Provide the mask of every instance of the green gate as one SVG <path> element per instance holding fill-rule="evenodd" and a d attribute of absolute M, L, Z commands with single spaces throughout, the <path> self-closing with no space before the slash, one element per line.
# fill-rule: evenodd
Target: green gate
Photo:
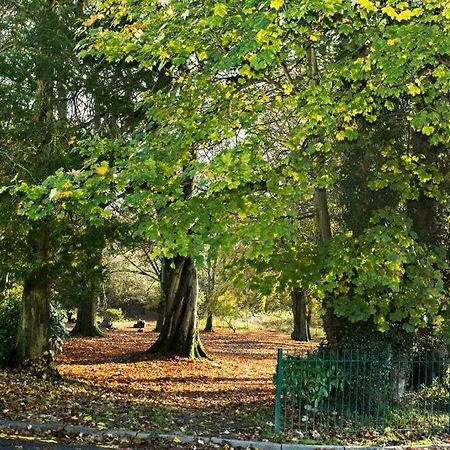
<path fill-rule="evenodd" d="M 417 432 L 424 434 L 450 432 L 450 376 L 448 352 L 431 351 L 398 356 L 372 352 L 346 352 L 335 354 L 323 349 L 305 351 L 299 354 L 291 354 L 279 348 L 277 356 L 275 414 L 275 432 L 290 432 L 297 431 L 303 433 L 314 430 L 318 432 L 358 432 L 395 430 L 408 433 Z"/>

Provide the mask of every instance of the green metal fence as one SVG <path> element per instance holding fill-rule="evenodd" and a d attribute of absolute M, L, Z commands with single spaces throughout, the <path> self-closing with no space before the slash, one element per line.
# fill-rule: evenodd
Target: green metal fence
<path fill-rule="evenodd" d="M 276 388 L 275 431 L 293 431 L 306 432 L 310 431 L 351 432 L 369 430 L 384 432 L 388 429 L 410 432 L 450 432 L 450 363 L 447 351 L 433 351 L 393 356 L 387 354 L 371 352 L 349 352 L 334 354 L 321 349 L 305 351 L 299 354 L 291 354 L 279 348 L 275 380 Z"/>

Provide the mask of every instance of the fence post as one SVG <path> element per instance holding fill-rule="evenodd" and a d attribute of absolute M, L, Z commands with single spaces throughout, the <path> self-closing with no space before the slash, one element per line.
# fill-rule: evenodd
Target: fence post
<path fill-rule="evenodd" d="M 278 433 L 281 431 L 281 418 L 282 382 L 282 376 L 283 354 L 283 349 L 278 347 L 277 355 L 276 378 L 275 406 L 275 432 Z"/>

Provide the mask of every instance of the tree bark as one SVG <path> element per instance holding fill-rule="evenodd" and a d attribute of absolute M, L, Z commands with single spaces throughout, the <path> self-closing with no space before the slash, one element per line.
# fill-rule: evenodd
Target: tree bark
<path fill-rule="evenodd" d="M 433 198 L 428 197 L 422 190 L 417 200 L 412 200 L 408 202 L 408 214 L 413 222 L 413 229 L 417 234 L 418 242 L 426 245 L 433 246 L 437 244 L 438 228 L 438 202 Z M 427 137 L 419 133 L 415 132 L 412 136 L 412 143 L 415 153 L 419 156 L 424 158 L 424 162 L 436 166 L 436 162 L 438 150 L 433 148 L 430 144 Z"/>
<path fill-rule="evenodd" d="M 329 213 L 326 189 L 317 189 L 315 193 L 315 199 L 316 219 L 317 229 L 320 241 L 324 243 L 332 238 L 331 223 Z M 326 298 L 324 302 L 325 310 L 323 318 L 323 324 L 326 337 L 328 343 L 333 350 L 337 350 L 339 346 L 339 334 L 341 327 L 340 319 L 335 315 L 333 310 L 329 303 L 331 298 Z"/>
<path fill-rule="evenodd" d="M 161 332 L 163 328 L 164 322 L 164 314 L 165 316 L 164 309 L 164 300 L 163 295 L 160 296 L 162 297 L 159 302 L 157 312 L 157 320 L 156 324 L 155 329 L 154 331 L 159 332 Z"/>
<path fill-rule="evenodd" d="M 164 323 L 163 328 L 157 340 L 147 352 L 154 354 L 183 356 L 192 359 L 209 357 L 208 356 L 201 343 L 198 331 L 197 312 L 198 280 L 193 258 L 178 256 L 171 260 L 165 259 L 162 263 L 163 278 L 162 289 L 164 290 L 165 306 Z"/>
<path fill-rule="evenodd" d="M 209 312 L 207 316 L 207 320 L 205 325 L 204 332 L 208 332 L 210 333 L 214 331 L 213 328 L 213 316 L 212 312 Z"/>
<path fill-rule="evenodd" d="M 316 224 L 318 237 L 322 243 L 329 241 L 332 237 L 330 215 L 328 207 L 327 191 L 323 188 L 316 188 L 314 199 L 316 214 Z M 323 319 L 323 324 L 328 343 L 333 350 L 337 351 L 339 338 L 338 335 L 340 327 L 338 318 L 329 304 L 329 298 L 324 302 L 325 312 Z M 311 86 L 318 86 L 319 82 L 319 71 L 317 63 L 317 59 L 316 50 L 311 46 L 307 52 L 308 73 L 310 78 L 310 82 Z"/>
<path fill-rule="evenodd" d="M 307 309 L 307 324 L 308 340 L 311 341 L 312 339 L 311 331 L 312 313 L 312 308 L 310 304 L 309 307 Z"/>
<path fill-rule="evenodd" d="M 79 305 L 77 309 L 77 321 L 72 333 L 74 335 L 89 337 L 100 337 L 105 335 L 98 327 L 96 323 L 98 302 L 101 290 L 102 277 L 101 270 L 103 244 L 97 248 L 92 248 L 91 253 L 85 261 L 86 266 L 81 283 L 82 294 Z M 93 238 L 97 238 L 99 243 L 104 244 L 101 236 L 97 236 L 96 230 L 92 231 L 86 235 L 88 242 Z"/>
<path fill-rule="evenodd" d="M 316 188 L 314 198 L 315 210 L 317 233 L 320 241 L 324 243 L 332 238 L 331 224 L 328 205 L 326 188 Z M 325 313 L 323 319 L 323 323 L 328 343 L 332 349 L 337 350 L 338 344 L 338 340 L 339 322 L 332 309 L 329 303 L 330 298 L 324 300 Z M 316 51 L 312 46 L 307 51 L 307 57 L 308 71 L 311 86 L 318 86 L 319 82 L 319 74 Z"/>
<path fill-rule="evenodd" d="M 88 337 L 100 337 L 105 335 L 98 327 L 96 323 L 97 311 L 97 299 L 95 296 L 95 292 L 91 296 L 83 300 L 77 309 L 77 319 L 76 324 L 74 328 L 71 333 L 72 335 Z"/>
<path fill-rule="evenodd" d="M 294 322 L 294 329 L 291 335 L 292 340 L 304 342 L 309 342 L 310 338 L 307 310 L 307 300 L 306 291 L 303 289 L 293 289 L 291 294 L 292 300 L 292 307 Z"/>
<path fill-rule="evenodd" d="M 48 238 L 46 229 L 44 225 L 32 229 L 29 236 L 30 244 L 35 261 L 36 267 L 29 275 L 24 282 L 22 305 L 19 322 L 16 347 L 12 357 L 12 365 L 20 367 L 39 359 L 46 355 L 51 350 L 50 333 L 50 293 L 47 269 L 48 257 Z"/>

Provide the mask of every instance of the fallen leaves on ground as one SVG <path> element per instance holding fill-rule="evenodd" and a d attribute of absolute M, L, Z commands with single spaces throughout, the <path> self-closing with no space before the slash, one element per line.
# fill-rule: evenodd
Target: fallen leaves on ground
<path fill-rule="evenodd" d="M 64 380 L 59 382 L 51 380 L 40 380 L 20 372 L 0 371 L 0 417 L 7 419 L 76 424 L 106 428 L 126 428 L 140 431 L 193 433 L 243 438 L 259 438 L 271 428 L 274 392 L 273 377 L 276 361 L 276 348 L 281 347 L 294 351 L 308 346 L 313 347 L 318 344 L 302 344 L 291 341 L 287 335 L 268 331 L 236 332 L 221 329 L 213 333 L 206 333 L 201 336 L 213 360 L 209 361 L 192 361 L 182 358 L 143 357 L 143 353 L 155 341 L 157 334 L 146 329 L 142 334 L 131 328 L 110 331 L 105 338 L 73 338 L 67 341 L 63 352 L 58 358 L 58 368 Z"/>

